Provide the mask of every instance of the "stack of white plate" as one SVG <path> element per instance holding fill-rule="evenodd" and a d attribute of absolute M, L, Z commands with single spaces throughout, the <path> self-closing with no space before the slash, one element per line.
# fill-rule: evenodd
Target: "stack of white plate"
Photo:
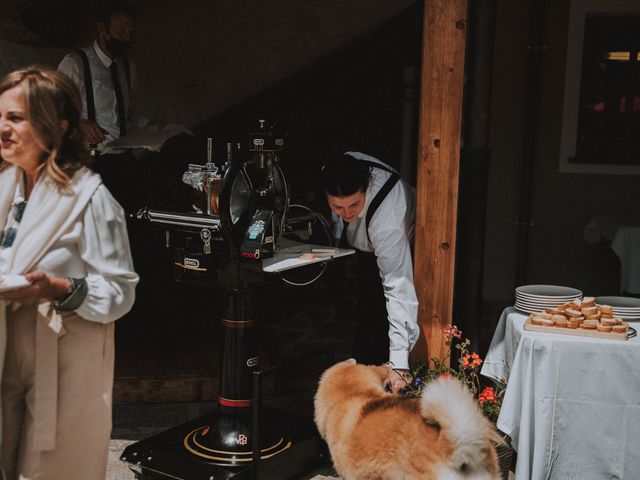
<path fill-rule="evenodd" d="M 600 297 L 596 297 L 596 305 L 608 305 L 612 306 L 613 314 L 615 316 L 627 320 L 640 320 L 640 298 L 613 296 L 604 296 Z"/>
<path fill-rule="evenodd" d="M 571 302 L 573 300 L 582 298 L 582 291 L 573 288 L 551 285 L 526 285 L 515 288 L 515 308 L 523 312 L 528 313 L 540 312 L 547 308 L 556 307 L 563 304 Z"/>

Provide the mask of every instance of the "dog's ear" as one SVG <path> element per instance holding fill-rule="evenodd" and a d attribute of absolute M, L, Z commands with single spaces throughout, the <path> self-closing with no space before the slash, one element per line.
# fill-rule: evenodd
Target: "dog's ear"
<path fill-rule="evenodd" d="M 356 364 L 357 362 L 355 358 L 351 358 L 346 360 L 345 359 L 345 363 L 352 365 Z"/>

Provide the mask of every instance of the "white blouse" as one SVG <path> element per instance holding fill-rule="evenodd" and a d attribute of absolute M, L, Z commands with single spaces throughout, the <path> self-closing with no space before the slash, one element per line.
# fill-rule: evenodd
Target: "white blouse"
<path fill-rule="evenodd" d="M 88 294 L 76 313 L 85 319 L 102 323 L 115 321 L 130 310 L 135 300 L 135 287 L 139 280 L 138 275 L 134 272 L 127 232 L 124 211 L 104 185 L 100 185 L 93 195 L 82 217 L 68 229 L 31 270 L 44 272 L 51 276 L 60 277 L 87 278 Z M 0 274 L 10 252 L 11 248 L 0 249 Z M 38 206 L 28 203 L 23 218 L 27 217 L 31 208 Z"/>

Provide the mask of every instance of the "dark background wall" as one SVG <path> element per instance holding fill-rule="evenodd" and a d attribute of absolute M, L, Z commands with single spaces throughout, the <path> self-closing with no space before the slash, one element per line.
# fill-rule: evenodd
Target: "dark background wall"
<path fill-rule="evenodd" d="M 193 126 L 196 136 L 173 141 L 156 164 L 150 163 L 148 173 L 177 184 L 185 163 L 205 161 L 205 137 L 214 136 L 219 159 L 225 142 L 248 132 L 260 117 L 275 123 L 289 134 L 285 160 L 297 196 L 303 196 L 312 186 L 314 175 L 324 158 L 347 149 L 363 150 L 398 166 L 402 151 L 402 124 L 406 90 L 404 79 L 407 66 L 414 66 L 413 79 L 418 78 L 421 42 L 422 2 L 369 0 L 295 2 L 291 0 L 226 2 L 139 0 L 139 28 L 133 53 L 141 74 L 140 107 L 150 116 Z M 594 215 L 640 214 L 636 186 L 638 177 L 631 175 L 562 174 L 558 170 L 569 12 L 569 0 L 546 2 L 542 33 L 546 49 L 542 57 L 543 76 L 539 86 L 540 100 L 535 106 L 539 121 L 534 146 L 532 214 L 534 225 L 531 231 L 527 282 L 571 285 L 595 296 L 619 291 L 619 262 L 605 243 L 587 245 L 583 238 L 584 228 Z M 498 1 L 493 71 L 491 147 L 484 277 L 484 298 L 504 306 L 511 302 L 516 279 L 517 220 L 520 199 L 526 105 L 527 48 L 532 0 Z M 63 48 L 25 47 L 0 39 L 0 75 L 25 64 L 40 63 L 55 66 L 67 49 Z M 91 35 L 85 21 L 75 37 L 79 43 Z M 77 18 L 91 18 L 85 10 Z"/>
<path fill-rule="evenodd" d="M 542 81 L 539 86 L 540 100 L 536 110 L 539 120 L 534 149 L 532 212 L 533 223 L 528 261 L 528 283 L 547 283 L 573 286 L 582 289 L 587 295 L 619 294 L 619 260 L 605 243 L 585 244 L 584 228 L 595 215 L 640 215 L 640 205 L 637 194 L 638 175 L 574 174 L 559 173 L 559 150 L 562 131 L 562 116 L 569 13 L 569 1 L 547 2 L 542 33 L 546 50 L 542 56 Z M 504 303 L 511 301 L 515 282 L 516 240 L 523 147 L 526 101 L 527 55 L 531 2 L 524 0 L 510 2 L 498 1 L 493 81 L 491 144 L 493 151 L 490 177 L 484 286 L 485 297 Z"/>
<path fill-rule="evenodd" d="M 298 2 L 291 0 L 264 2 L 249 0 L 230 2 L 218 0 L 186 0 L 179 2 L 168 0 L 133 0 L 140 16 L 132 55 L 139 65 L 143 88 L 139 92 L 139 106 L 154 118 L 164 118 L 189 125 L 195 125 L 237 104 L 374 29 L 416 2 L 412 0 L 351 0 L 345 1 L 331 0 Z M 36 31 L 29 40 L 35 43 L 60 46 L 60 50 L 44 52 L 40 46 L 13 54 L 14 44 L 3 44 L 0 73 L 21 64 L 35 61 L 51 65 L 57 64 L 65 49 L 89 43 L 94 33 L 95 15 L 102 0 L 34 0 L 30 6 L 22 2 L 9 0 L 0 17 L 0 31 L 20 40 L 27 36 L 16 33 Z"/>
<path fill-rule="evenodd" d="M 245 139 L 247 134 L 256 128 L 258 119 L 264 118 L 286 134 L 286 147 L 281 163 L 291 185 L 294 202 L 306 203 L 317 209 L 327 209 L 324 200 L 313 195 L 321 165 L 329 156 L 338 155 L 347 150 L 361 150 L 377 156 L 400 168 L 404 95 L 405 66 L 412 66 L 417 78 L 421 43 L 421 7 L 416 4 L 321 58 L 309 63 L 288 76 L 193 126 L 195 137 L 181 136 L 167 143 L 162 153 L 147 158 L 147 170 L 154 179 L 154 192 L 146 197 L 154 208 L 176 208 L 188 211 L 192 203 L 191 189 L 181 184 L 180 180 L 188 162 L 203 163 L 206 157 L 206 137 L 214 137 L 214 158 L 224 158 L 225 143 Z M 154 272 L 153 277 L 143 275 L 133 316 L 146 321 L 123 323 L 118 332 L 123 341 L 139 345 L 152 343 L 170 346 L 174 350 L 182 337 L 186 349 L 191 347 L 186 331 L 195 331 L 221 313 L 221 296 L 202 290 L 171 285 L 171 267 L 158 275 L 159 263 L 172 266 L 172 258 L 162 250 L 163 238 L 161 232 L 143 234 L 148 244 L 139 254 L 141 272 Z M 158 303 L 157 298 L 172 298 L 172 305 Z M 304 295 L 288 288 L 288 296 Z M 202 344 L 199 349 L 204 352 L 208 347 Z M 260 312 L 269 316 L 270 309 Z M 417 121 L 414 117 L 413 131 Z"/>
<path fill-rule="evenodd" d="M 140 96 L 141 104 L 156 116 L 166 116 L 186 124 L 197 124 L 232 107 L 295 73 L 305 66 L 348 44 L 387 21 L 416 1 L 410 0 L 389 2 L 384 0 L 312 1 L 299 2 L 288 0 L 265 2 L 246 0 L 234 2 L 189 0 L 182 2 L 166 0 L 139 0 L 140 26 L 135 52 L 141 68 L 147 75 L 147 86 Z"/>
<path fill-rule="evenodd" d="M 144 158 L 148 205 L 158 208 L 167 207 L 189 210 L 193 201 L 192 190 L 179 181 L 188 163 L 204 163 L 206 156 L 206 136 L 215 139 L 215 160 L 223 159 L 224 143 L 244 138 L 262 117 L 288 134 L 283 164 L 297 200 L 303 199 L 320 207 L 325 203 L 309 195 L 322 162 L 329 156 L 348 150 L 363 150 L 400 167 L 407 66 L 414 83 L 419 77 L 421 42 L 421 4 L 412 2 L 354 1 L 342 2 L 199 2 L 139 1 L 139 28 L 132 53 L 141 73 L 139 108 L 152 117 L 188 124 L 196 136 L 180 136 L 168 142 L 162 152 Z M 163 248 L 164 232 L 129 225 L 134 241 L 136 268 L 142 277 L 134 310 L 117 324 L 118 360 L 116 372 L 121 385 L 136 390 L 122 379 L 155 375 L 215 375 L 219 367 L 221 291 L 173 284 L 173 256 Z M 67 48 L 24 47 L 0 39 L 0 74 L 34 62 L 56 67 Z M 282 305 L 304 294 L 289 289 L 279 293 Z M 412 132 L 418 126 L 414 108 Z M 78 38 L 87 39 L 87 33 L 78 32 Z"/>

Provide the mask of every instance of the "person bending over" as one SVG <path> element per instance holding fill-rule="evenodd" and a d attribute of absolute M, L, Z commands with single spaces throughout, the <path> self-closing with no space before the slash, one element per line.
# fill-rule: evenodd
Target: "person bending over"
<path fill-rule="evenodd" d="M 356 336 L 354 342 L 354 356 L 359 363 L 380 364 L 389 361 L 389 374 L 386 383 L 394 393 L 406 386 L 411 377 L 409 373 L 409 354 L 418 339 L 419 331 L 417 320 L 418 303 L 413 282 L 413 269 L 411 251 L 415 218 L 415 190 L 400 178 L 396 171 L 376 158 L 359 152 L 348 152 L 338 158 L 326 163 L 321 172 L 321 185 L 333 214 L 339 217 L 335 236 L 358 251 L 357 260 L 357 280 L 358 314 Z"/>

